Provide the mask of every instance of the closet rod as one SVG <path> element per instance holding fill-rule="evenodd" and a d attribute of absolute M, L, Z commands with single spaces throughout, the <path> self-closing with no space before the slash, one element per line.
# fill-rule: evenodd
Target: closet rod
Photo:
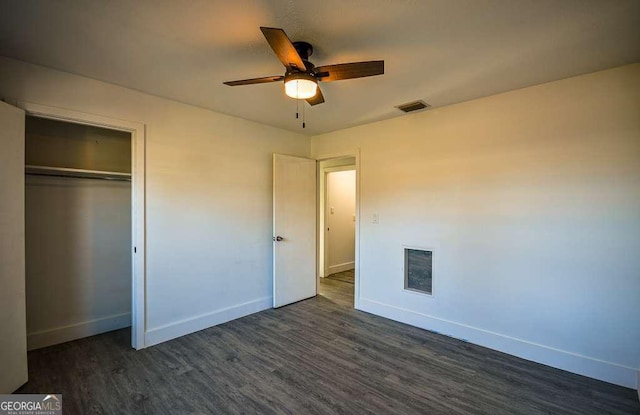
<path fill-rule="evenodd" d="M 36 175 L 62 177 L 83 178 L 108 180 L 123 181 L 131 181 L 131 174 L 127 173 L 104 171 L 68 168 L 54 167 L 30 165 L 25 165 L 25 174 L 30 175 Z"/>

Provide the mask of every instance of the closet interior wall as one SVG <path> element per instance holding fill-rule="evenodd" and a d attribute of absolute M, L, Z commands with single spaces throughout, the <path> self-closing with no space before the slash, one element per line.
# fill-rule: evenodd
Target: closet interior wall
<path fill-rule="evenodd" d="M 129 326 L 131 322 L 132 245 L 131 240 L 131 135 L 126 132 L 27 116 L 25 134 L 25 200 L 27 328 L 28 346 L 30 350 Z"/>

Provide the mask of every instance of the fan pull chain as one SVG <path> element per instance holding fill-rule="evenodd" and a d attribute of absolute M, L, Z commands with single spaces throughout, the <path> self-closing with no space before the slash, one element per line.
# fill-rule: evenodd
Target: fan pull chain
<path fill-rule="evenodd" d="M 296 119 L 300 118 L 299 114 L 300 112 L 300 103 L 301 99 L 295 99 L 296 103 Z M 306 128 L 305 117 L 305 106 L 303 102 L 302 107 L 302 128 Z M 298 83 L 296 83 L 296 95 L 298 95 Z"/>

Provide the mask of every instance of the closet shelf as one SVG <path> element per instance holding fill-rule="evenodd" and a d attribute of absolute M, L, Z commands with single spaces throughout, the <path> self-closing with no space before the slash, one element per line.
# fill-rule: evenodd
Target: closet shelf
<path fill-rule="evenodd" d="M 69 168 L 55 167 L 32 165 L 25 165 L 25 173 L 31 175 L 38 175 L 64 177 L 82 178 L 99 179 L 110 180 L 131 181 L 131 174 L 127 173 L 106 171 Z"/>

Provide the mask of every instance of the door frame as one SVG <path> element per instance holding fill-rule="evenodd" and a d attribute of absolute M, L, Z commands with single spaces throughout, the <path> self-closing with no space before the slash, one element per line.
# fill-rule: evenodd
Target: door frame
<path fill-rule="evenodd" d="M 355 251 L 354 262 L 355 266 L 354 297 L 354 308 L 359 310 L 360 292 L 360 237 L 361 233 L 360 228 L 361 221 L 360 184 L 360 170 L 361 166 L 360 153 L 360 148 L 357 149 L 340 153 L 316 154 L 314 158 L 316 159 L 318 174 L 317 173 L 318 180 L 317 189 L 318 193 L 317 224 L 318 229 L 317 234 L 316 252 L 317 258 L 317 269 L 316 276 L 317 292 L 319 292 L 319 288 L 321 273 L 325 271 L 324 263 L 321 268 L 320 260 L 324 261 L 325 257 L 320 258 L 320 254 L 321 243 L 324 244 L 324 219 L 320 217 L 324 212 L 324 208 L 321 208 L 321 203 L 325 202 L 324 197 L 320 198 L 320 192 L 325 192 L 324 179 L 324 172 L 321 171 L 320 162 L 328 160 L 355 157 L 356 186 L 356 206 L 355 213 L 356 217 L 355 230 Z M 323 253 L 326 257 L 324 247 L 322 244 Z"/>
<path fill-rule="evenodd" d="M 132 199 L 131 211 L 132 215 L 132 245 L 131 249 L 132 259 L 131 335 L 132 347 L 137 350 L 145 348 L 146 317 L 146 197 L 146 128 L 144 123 L 123 120 L 61 108 L 27 102 L 19 102 L 18 106 L 24 110 L 27 116 L 31 116 L 72 123 L 99 127 L 131 133 L 132 169 L 132 179 L 131 183 Z"/>

